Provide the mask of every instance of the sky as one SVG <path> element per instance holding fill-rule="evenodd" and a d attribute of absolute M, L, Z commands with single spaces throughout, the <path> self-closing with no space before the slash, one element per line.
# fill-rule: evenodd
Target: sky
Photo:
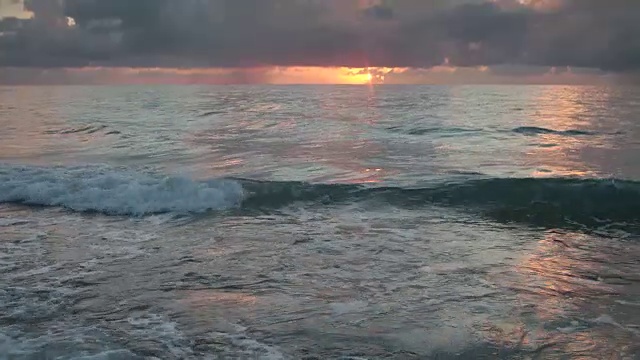
<path fill-rule="evenodd" d="M 634 80 L 640 70 L 640 0 L 630 0 L 134 0 L 0 0 L 0 83 L 172 83 L 495 83 L 590 83 Z M 16 21 L 12 16 L 28 20 Z"/>

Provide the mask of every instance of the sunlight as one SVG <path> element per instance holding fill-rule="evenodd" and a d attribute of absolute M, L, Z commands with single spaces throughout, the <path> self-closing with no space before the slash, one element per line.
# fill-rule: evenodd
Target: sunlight
<path fill-rule="evenodd" d="M 371 83 L 373 79 L 373 75 L 369 71 L 368 69 L 361 69 L 345 68 L 346 73 L 343 77 L 345 83 L 352 84 L 363 84 L 363 85 Z"/>
<path fill-rule="evenodd" d="M 579 136 L 569 137 L 559 133 L 538 134 L 537 139 L 538 143 L 547 145 L 533 148 L 527 152 L 526 162 L 538 164 L 537 169 L 531 175 L 537 177 L 561 176 L 570 177 L 591 177 L 598 176 L 598 168 L 593 166 L 594 161 L 585 162 L 580 154 L 586 149 L 604 145 L 601 139 L 591 137 Z M 531 116 L 531 124 L 539 128 L 550 129 L 561 132 L 580 130 L 593 127 L 590 118 L 583 115 L 593 111 L 582 100 L 585 96 L 586 89 L 573 87 L 548 87 L 541 90 L 529 100 L 531 104 L 525 105 L 535 109 L 535 116 Z M 604 91 L 597 94 L 598 100 L 604 102 L 610 94 Z"/>
<path fill-rule="evenodd" d="M 371 68 L 325 67 L 301 67 L 297 66 L 283 67 L 271 67 L 249 68 L 244 69 L 210 68 L 117 68 L 88 67 L 75 69 L 67 69 L 68 74 L 98 77 L 101 81 L 109 83 L 201 83 L 214 84 L 237 83 L 289 84 L 331 84 L 364 85 L 383 84 L 387 76 L 392 73 L 401 73 L 407 69 L 375 67 Z"/>

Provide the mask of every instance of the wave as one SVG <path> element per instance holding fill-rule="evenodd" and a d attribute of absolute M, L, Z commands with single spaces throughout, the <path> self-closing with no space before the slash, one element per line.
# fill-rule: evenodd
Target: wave
<path fill-rule="evenodd" d="M 160 213 L 196 213 L 214 210 L 224 210 L 240 206 L 245 194 L 243 188 L 238 182 L 230 180 L 215 180 L 204 182 L 197 182 L 186 178 L 174 177 L 162 177 L 98 166 L 68 168 L 60 167 L 0 166 L 0 203 L 16 203 L 28 205 L 57 206 L 80 212 L 98 212 L 110 215 L 128 215 L 139 216 Z"/>
<path fill-rule="evenodd" d="M 45 134 L 54 135 L 61 135 L 82 134 L 93 134 L 99 132 L 106 132 L 106 135 L 113 134 L 119 134 L 120 132 L 116 130 L 108 131 L 108 126 L 104 125 L 89 125 L 76 128 L 68 128 L 56 130 L 50 130 L 44 131 Z"/>
<path fill-rule="evenodd" d="M 104 167 L 32 167 L 0 166 L 0 203 L 13 203 L 42 206 L 55 206 L 82 212 L 98 212 L 110 215 L 140 216 L 161 213 L 184 214 L 236 209 L 240 211 L 274 211 L 287 206 L 336 206 L 347 203 L 365 203 L 369 206 L 391 206 L 407 209 L 418 209 L 431 206 L 453 207 L 488 217 L 496 221 L 525 223 L 547 227 L 585 226 L 598 228 L 608 224 L 625 224 L 635 227 L 640 224 L 640 183 L 632 181 L 564 178 L 491 178 L 478 175 L 467 175 L 455 181 L 434 183 L 419 187 L 375 187 L 347 184 L 315 184 L 300 182 L 259 181 L 244 179 L 220 179 L 197 181 L 186 178 L 160 176 Z"/>
<path fill-rule="evenodd" d="M 315 185 L 297 182 L 283 182 L 279 183 L 267 182 L 243 181 L 243 186 L 251 195 L 243 202 L 244 206 L 259 208 L 279 207 L 296 202 L 311 202 L 323 204 L 335 204 L 344 202 L 377 201 L 385 204 L 409 209 L 432 205 L 455 207 L 470 211 L 476 211 L 495 220 L 502 222 L 522 222 L 549 227 L 558 227 L 574 225 L 592 227 L 600 227 L 606 224 L 640 224 L 640 183 L 631 181 L 592 179 L 554 178 L 482 178 L 470 176 L 461 181 L 434 184 L 428 187 L 413 188 L 383 187 L 373 188 L 355 185 Z"/>
<path fill-rule="evenodd" d="M 545 128 L 539 127 L 519 127 L 512 130 L 513 132 L 525 135 L 532 135 L 549 134 L 565 136 L 583 136 L 596 135 L 592 132 L 572 129 L 562 131 Z"/>
<path fill-rule="evenodd" d="M 407 135 L 419 136 L 432 134 L 445 135 L 459 135 L 463 134 L 479 132 L 484 131 L 481 129 L 468 128 L 450 127 L 439 127 L 417 128 L 409 128 L 402 126 L 394 126 L 385 129 L 391 132 Z"/>
<path fill-rule="evenodd" d="M 218 111 L 207 111 L 199 115 L 199 117 L 208 117 L 214 115 L 224 114 L 226 112 L 224 111 L 216 110 Z"/>
<path fill-rule="evenodd" d="M 478 128 L 442 127 L 410 128 L 402 126 L 394 126 L 386 128 L 387 131 L 407 135 L 420 136 L 425 135 L 458 136 L 467 135 L 471 133 L 477 133 L 485 130 Z M 589 131 L 573 129 L 563 130 L 557 130 L 541 127 L 527 126 L 513 128 L 511 132 L 523 135 L 530 136 L 549 134 L 569 137 L 574 136 L 614 135 L 619 133 L 609 134 L 601 134 Z"/>

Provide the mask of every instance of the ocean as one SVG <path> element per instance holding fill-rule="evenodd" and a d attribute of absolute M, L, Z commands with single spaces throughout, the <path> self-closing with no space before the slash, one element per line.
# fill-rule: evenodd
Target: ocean
<path fill-rule="evenodd" d="M 640 87 L 597 86 L 138 86 L 1 87 L 0 95 L 0 359 L 620 359 L 640 359 Z"/>

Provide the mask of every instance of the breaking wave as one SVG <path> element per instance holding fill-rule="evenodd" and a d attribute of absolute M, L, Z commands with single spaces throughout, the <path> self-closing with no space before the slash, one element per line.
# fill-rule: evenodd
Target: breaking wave
<path fill-rule="evenodd" d="M 640 223 L 640 182 L 604 179 L 549 178 L 489 178 L 478 175 L 470 175 L 459 181 L 433 183 L 423 187 L 374 187 L 346 184 L 315 184 L 300 182 L 259 181 L 242 179 L 220 179 L 197 181 L 186 178 L 151 175 L 103 167 L 84 167 L 68 168 L 0 166 L 0 202 L 42 206 L 56 206 L 83 212 L 98 212 L 110 215 L 140 216 L 161 213 L 197 213 L 234 209 L 250 211 L 270 211 L 296 204 L 303 206 L 323 206 L 367 202 L 374 206 L 393 206 L 408 209 L 416 209 L 431 206 L 457 207 L 464 211 L 471 211 L 501 222 L 517 222 L 549 227 L 575 226 L 598 227 L 608 224 L 624 224 L 636 228 Z"/>
<path fill-rule="evenodd" d="M 150 214 L 174 212 L 179 213 L 195 213 L 216 210 L 223 210 L 239 206 L 244 196 L 243 188 L 238 182 L 230 180 L 215 180 L 204 182 L 197 182 L 186 178 L 174 177 L 162 177 L 104 167 L 75 167 L 71 168 L 59 167 L 48 168 L 44 167 L 32 167 L 0 166 L 0 202 L 45 206 L 57 206 L 80 212 L 97 212 L 113 215 L 129 215 L 138 216 Z"/>

